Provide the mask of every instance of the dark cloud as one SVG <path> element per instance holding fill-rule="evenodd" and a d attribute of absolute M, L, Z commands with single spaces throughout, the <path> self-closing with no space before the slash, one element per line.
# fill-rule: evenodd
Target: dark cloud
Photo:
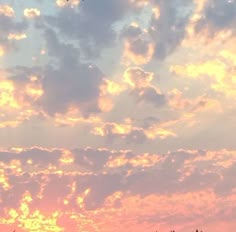
<path fill-rule="evenodd" d="M 149 49 L 149 45 L 148 41 L 146 41 L 140 38 L 136 39 L 131 42 L 130 48 L 131 52 L 132 52 L 137 55 L 141 55 L 143 56 L 147 55 Z"/>
<path fill-rule="evenodd" d="M 129 1 L 123 0 L 118 1 L 114 0 L 104 0 L 100 1 L 88 1 L 84 3 L 79 4 L 78 9 L 67 7 L 62 8 L 56 16 L 49 16 L 45 17 L 46 22 L 54 28 L 58 28 L 62 35 L 66 35 L 66 38 L 76 40 L 80 42 L 80 46 L 84 53 L 90 58 L 92 58 L 99 55 L 101 50 L 106 47 L 110 45 L 115 41 L 116 37 L 116 32 L 114 28 L 114 24 L 123 19 L 132 9 L 133 5 Z"/>
<path fill-rule="evenodd" d="M 154 87 L 150 86 L 149 87 L 143 88 L 141 88 L 137 90 L 132 91 L 132 95 L 133 93 L 135 95 L 138 102 L 140 102 L 144 101 L 150 103 L 156 107 L 160 107 L 165 105 L 167 103 L 166 98 L 164 94 L 158 92 Z"/>
<path fill-rule="evenodd" d="M 202 17 L 198 22 L 196 26 L 196 31 L 199 31 L 198 32 L 207 27 L 208 28 L 210 33 L 212 34 L 216 31 L 229 28 L 235 29 L 236 23 L 236 1 L 234 0 L 212 0 L 208 1 L 203 12 L 203 16 Z"/>
<path fill-rule="evenodd" d="M 144 64 L 149 62 L 149 61 L 152 57 L 152 44 L 149 35 L 145 32 L 137 25 L 130 24 L 132 25 L 129 26 L 124 28 L 122 32 L 121 33 L 121 38 L 123 38 L 125 42 L 125 50 L 124 52 L 127 57 L 126 58 L 131 59 L 133 63 L 140 64 Z M 142 60 L 140 62 L 139 60 L 141 56 Z M 132 55 L 131 56 L 131 57 L 128 56 Z"/>
<path fill-rule="evenodd" d="M 173 52 L 183 39 L 185 36 L 185 29 L 190 17 L 192 12 L 191 8 L 193 8 L 193 0 L 188 1 L 180 0 L 167 1 L 163 0 L 153 0 L 153 3 L 159 8 L 160 12 L 160 17 L 156 18 L 154 13 L 150 23 L 150 27 L 149 31 L 152 38 L 155 43 L 155 57 L 159 59 L 163 59 L 168 55 Z"/>
<path fill-rule="evenodd" d="M 91 113 L 99 112 L 98 104 L 99 90 L 99 86 L 102 82 L 103 75 L 101 71 L 96 67 L 92 67 L 88 65 L 84 64 L 78 64 L 73 67 L 73 63 L 71 68 L 71 65 L 70 65 L 56 69 L 50 66 L 46 67 L 45 72 L 45 78 L 42 83 L 43 85 L 44 94 L 42 97 L 42 104 L 45 111 L 52 115 L 56 113 L 64 113 L 68 110 L 70 106 L 74 106 L 79 109 L 83 116 L 87 116 Z"/>
<path fill-rule="evenodd" d="M 129 26 L 124 28 L 121 34 L 121 35 L 123 38 L 134 39 L 138 37 L 143 33 L 140 27 L 138 26 L 131 25 Z"/>
<path fill-rule="evenodd" d="M 29 82 L 29 77 L 35 75 L 38 77 L 42 85 L 43 95 L 38 101 L 43 110 L 50 115 L 54 115 L 56 113 L 65 113 L 71 106 L 78 108 L 83 116 L 87 117 L 91 113 L 96 113 L 100 112 L 98 105 L 98 100 L 100 92 L 99 88 L 105 76 L 99 68 L 89 63 L 81 63 L 79 49 L 71 44 L 61 42 L 57 36 L 56 32 L 50 29 L 45 29 L 44 33 L 44 37 L 46 44 L 50 62 L 43 67 L 19 67 L 21 66 L 14 67 L 8 70 L 11 75 L 10 77 L 20 89 L 20 86 Z"/>

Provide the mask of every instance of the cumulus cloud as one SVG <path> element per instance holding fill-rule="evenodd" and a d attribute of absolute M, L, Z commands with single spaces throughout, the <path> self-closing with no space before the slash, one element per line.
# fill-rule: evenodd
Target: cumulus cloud
<path fill-rule="evenodd" d="M 161 92 L 158 88 L 151 84 L 152 79 L 153 81 L 154 73 L 148 72 L 146 72 L 140 68 L 136 67 L 132 68 L 129 68 L 125 71 L 124 76 L 124 80 L 131 88 L 131 94 L 134 95 L 138 102 L 140 102 L 144 101 L 152 104 L 156 107 L 158 107 L 163 106 L 166 102 L 165 96 Z"/>

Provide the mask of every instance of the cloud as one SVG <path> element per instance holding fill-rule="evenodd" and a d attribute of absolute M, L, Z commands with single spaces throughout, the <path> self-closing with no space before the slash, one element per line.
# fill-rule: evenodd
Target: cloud
<path fill-rule="evenodd" d="M 99 103 L 100 91 L 100 86 L 102 85 L 105 75 L 101 72 L 99 68 L 94 65 L 80 62 L 79 50 L 71 44 L 66 44 L 58 40 L 56 33 L 52 29 L 47 29 L 44 34 L 47 47 L 47 52 L 49 57 L 52 61 L 52 63 L 43 67 L 18 67 L 9 69 L 10 77 L 19 87 L 22 83 L 25 87 L 25 95 L 27 94 L 31 99 L 35 99 L 40 108 L 50 115 L 65 113 L 69 111 L 72 107 L 78 109 L 83 116 L 87 116 L 91 113 L 95 113 L 100 112 Z M 36 76 L 37 80 L 29 80 L 30 76 Z"/>
<path fill-rule="evenodd" d="M 8 17 L 13 17 L 15 13 L 14 14 L 14 10 L 11 6 L 7 5 L 1 5 L 0 8 L 0 14 L 5 16 Z"/>
<path fill-rule="evenodd" d="M 10 33 L 8 36 L 8 39 L 11 40 L 19 40 L 27 38 L 26 34 L 23 33 L 19 34 Z"/>
<path fill-rule="evenodd" d="M 27 18 L 35 18 L 39 16 L 40 16 L 40 11 L 38 9 L 34 8 L 26 8 L 24 11 L 24 16 Z"/>
<path fill-rule="evenodd" d="M 152 124 L 147 127 L 143 127 L 134 125 L 133 124 L 132 120 L 128 119 L 123 123 L 118 123 L 112 122 L 100 123 L 96 126 L 93 128 L 92 133 L 96 135 L 106 137 L 109 142 L 111 142 L 115 139 L 117 138 L 125 140 L 128 144 L 133 143 L 137 144 L 142 143 L 143 143 L 147 140 L 154 140 L 158 138 L 161 139 L 165 139 L 169 137 L 174 137 L 177 135 L 170 129 L 164 127 L 168 127 L 168 122 L 167 124 L 166 122 L 167 126 L 160 123 Z"/>
<path fill-rule="evenodd" d="M 235 0 L 210 0 L 212 1 L 208 1 L 203 10 L 203 13 L 202 17 L 198 22 L 196 26 L 196 30 L 199 31 L 203 30 L 206 26 L 209 30 L 209 34 L 212 35 L 219 30 L 230 29 L 230 28 L 234 29 L 236 20 L 235 14 L 236 12 L 236 4 Z"/>
<path fill-rule="evenodd" d="M 168 1 L 154 0 L 155 7 L 153 9 L 153 13 L 152 18 L 150 24 L 149 32 L 155 43 L 155 54 L 154 52 L 155 57 L 159 59 L 163 59 L 174 51 L 185 37 L 186 32 L 185 30 L 188 22 L 191 15 L 191 9 L 193 6 L 193 1 L 189 1 L 186 5 L 186 1 L 180 0 L 175 0 L 170 2 Z"/>
<path fill-rule="evenodd" d="M 214 110 L 214 111 L 221 112 L 222 108 L 221 110 L 220 102 L 218 100 L 211 98 L 206 95 L 200 96 L 196 98 L 193 99 L 191 98 L 184 97 L 182 92 L 181 91 L 177 89 L 172 89 L 168 94 L 168 102 L 171 107 L 173 107 L 173 109 L 181 111 L 198 113 L 199 112 Z"/>
<path fill-rule="evenodd" d="M 24 20 L 23 20 L 20 22 L 16 22 L 15 17 L 15 12 L 13 8 L 11 6 L 7 5 L 0 4 L 0 45 L 1 49 L 0 50 L 3 52 L 0 52 L 3 56 L 9 50 L 11 50 L 15 48 L 15 43 L 12 43 L 14 42 L 8 40 L 8 37 L 11 35 L 24 34 L 24 31 L 27 29 L 28 25 L 26 21 Z"/>
<path fill-rule="evenodd" d="M 0 117 L 1 121 L 0 124 L 0 128 L 11 127 L 16 127 L 31 116 L 35 114 L 34 108 L 30 105 L 30 98 L 33 103 L 32 97 L 34 97 L 36 101 L 37 96 L 40 92 L 39 93 L 40 89 L 38 89 L 37 84 L 28 85 L 24 86 L 21 90 L 17 89 L 17 85 L 12 81 L 5 79 L 0 79 L 0 108 L 1 106 L 0 113 L 1 113 Z"/>
<path fill-rule="evenodd" d="M 208 60 L 197 63 L 173 66 L 170 68 L 172 72 L 178 75 L 188 76 L 187 77 L 199 79 L 206 82 L 208 81 L 210 88 L 217 92 L 219 92 L 225 95 L 225 96 L 234 97 L 235 95 L 235 84 L 234 82 L 235 70 L 230 68 L 232 66 L 229 66 L 227 61 L 221 60 L 220 58 L 213 60 Z M 231 62 L 231 65 L 234 65 L 234 61 L 233 57 L 229 54 L 232 54 L 226 50 L 222 51 L 221 55 Z M 207 77 L 208 79 L 205 78 Z"/>
<path fill-rule="evenodd" d="M 94 56 L 98 56 L 102 50 L 106 47 L 112 45 L 116 38 L 116 32 L 114 28 L 114 24 L 124 19 L 127 14 L 131 11 L 135 5 L 128 1 L 123 0 L 119 1 L 111 0 L 105 0 L 101 2 L 92 2 L 90 1 L 85 4 L 82 1 L 76 8 L 67 6 L 61 8 L 59 12 L 56 16 L 49 16 L 45 17 L 46 22 L 53 27 L 59 29 L 60 33 L 64 35 L 70 39 L 74 39 L 80 42 L 80 47 L 83 52 L 92 60 Z M 138 6 L 135 8 L 139 8 Z"/>
<path fill-rule="evenodd" d="M 153 79 L 154 73 L 148 72 L 146 72 L 140 68 L 136 67 L 132 68 L 128 68 L 125 72 L 124 75 L 124 82 L 128 84 L 131 88 L 131 92 L 130 90 L 131 95 L 134 95 L 138 102 L 143 102 L 141 101 L 147 102 L 152 104 L 156 107 L 160 107 L 164 105 L 165 105 L 166 101 L 165 97 L 158 88 L 151 84 L 151 82 Z"/>
<path fill-rule="evenodd" d="M 138 24 L 132 23 L 129 27 L 125 28 L 122 34 L 124 38 L 124 45 L 123 58 L 127 64 L 131 62 L 132 64 L 137 65 L 141 65 L 149 63 L 153 55 L 154 51 L 154 47 L 149 38 L 149 40 L 144 37 L 148 37 L 146 31 L 142 31 Z"/>
<path fill-rule="evenodd" d="M 133 230 L 138 227 L 147 228 L 141 221 L 145 218 L 149 226 L 153 227 L 160 223 L 166 228 L 172 224 L 175 217 L 175 228 L 181 228 L 186 232 L 190 222 L 196 226 L 200 219 L 202 226 L 217 220 L 226 220 L 233 216 L 233 211 L 228 209 L 235 206 L 235 184 L 231 177 L 235 172 L 235 151 L 223 150 L 216 151 L 182 150 L 165 154 L 146 153 L 136 154 L 128 150 L 112 151 L 105 149 L 97 149 L 89 148 L 69 150 L 59 149 L 45 149 L 36 147 L 27 149 L 19 148 L 0 152 L 0 164 L 1 168 L 0 177 L 1 198 L 0 205 L 3 210 L 0 213 L 1 229 L 8 225 L 15 226 L 28 231 L 33 219 L 35 228 L 39 230 L 46 228 L 50 231 L 61 231 L 65 229 L 70 229 L 70 225 L 86 229 L 88 225 L 85 220 L 92 220 L 94 226 L 101 225 L 118 220 L 137 218 L 128 224 Z M 66 157 L 73 157 L 73 161 L 68 163 L 60 161 Z M 108 213 L 111 219 L 107 223 L 103 219 Z M 120 225 L 113 224 L 114 231 L 120 230 Z M 78 217 L 72 215 L 85 215 L 86 219 Z M 205 217 L 203 213 L 207 213 L 210 217 Z M 61 223 L 64 219 L 69 223 Z M 175 207 L 173 211 L 173 203 L 175 203 Z"/>

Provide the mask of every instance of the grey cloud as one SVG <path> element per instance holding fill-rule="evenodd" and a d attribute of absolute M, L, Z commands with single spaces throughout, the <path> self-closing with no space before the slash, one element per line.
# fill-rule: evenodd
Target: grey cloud
<path fill-rule="evenodd" d="M 132 132 L 128 134 L 124 137 L 126 137 L 125 139 L 127 143 L 128 144 L 133 144 L 131 143 L 140 144 L 145 143 L 143 142 L 147 140 L 147 138 L 143 131 L 135 129 L 131 131 Z"/>
<path fill-rule="evenodd" d="M 216 192 L 220 194 L 226 195 L 231 193 L 234 188 L 236 187 L 235 184 L 236 167 L 236 163 L 233 164 L 233 165 L 228 168 L 229 169 L 224 170 L 223 175 L 222 174 L 223 178 L 218 182 L 217 183 L 216 188 Z"/>
<path fill-rule="evenodd" d="M 163 0 L 155 0 L 153 1 L 160 9 L 160 16 L 161 17 L 157 18 L 153 15 L 150 23 L 150 27 L 149 31 L 152 38 L 156 45 L 155 50 L 155 57 L 159 59 L 163 59 L 168 55 L 173 52 L 183 39 L 185 36 L 185 28 L 189 20 L 189 18 L 192 12 L 191 8 L 193 8 L 193 0 L 188 1 L 180 0 L 167 1 Z"/>
<path fill-rule="evenodd" d="M 140 38 L 133 40 L 131 43 L 130 49 L 133 53 L 137 55 L 141 55 L 143 56 L 147 55 L 149 48 L 149 42 Z"/>
<path fill-rule="evenodd" d="M 56 70 L 51 67 L 47 67 L 45 71 L 45 79 L 43 80 L 43 84 L 44 94 L 42 98 L 42 103 L 44 108 L 49 114 L 60 113 L 64 113 L 73 105 L 79 108 L 79 109 L 84 116 L 87 116 L 91 113 L 99 112 L 98 106 L 99 86 L 102 80 L 103 76 L 99 69 L 95 67 L 91 67 L 91 68 L 87 65 L 79 64 L 71 70 L 69 66 L 58 70 Z"/>
<path fill-rule="evenodd" d="M 130 26 L 124 28 L 121 34 L 121 35 L 123 38 L 134 39 L 138 37 L 142 34 L 142 31 L 140 27 L 136 26 L 134 26 L 130 25 Z"/>
<path fill-rule="evenodd" d="M 66 112 L 71 105 L 77 106 L 83 115 L 86 116 L 94 112 L 99 112 L 98 106 L 99 86 L 102 82 L 104 75 L 97 67 L 89 64 L 83 64 L 79 62 L 79 50 L 71 44 L 65 44 L 59 41 L 54 30 L 49 29 L 45 31 L 45 38 L 47 43 L 47 47 L 49 51 L 49 55 L 59 63 L 58 68 L 56 68 L 52 65 L 46 66 L 44 73 L 44 78 L 42 82 L 44 93 L 42 100 L 43 107 L 49 114 L 53 114 L 57 112 L 62 113 Z"/>
<path fill-rule="evenodd" d="M 166 104 L 167 103 L 165 95 L 162 94 L 157 92 L 157 90 L 151 86 L 149 87 L 143 88 L 135 90 L 131 93 L 134 94 L 136 97 L 138 102 L 140 102 L 144 101 L 150 103 L 156 107 L 160 107 Z M 142 93 L 141 95 L 139 94 Z"/>
<path fill-rule="evenodd" d="M 14 18 L 5 16 L 5 15 L 0 14 L 0 45 L 2 45 L 8 50 L 12 50 L 10 49 L 16 48 L 16 43 L 13 41 L 9 41 L 8 39 L 8 35 L 11 33 L 23 33 L 28 28 L 28 24 L 26 20 L 24 20 L 20 22 L 16 22 Z"/>
<path fill-rule="evenodd" d="M 147 34 L 143 32 L 139 26 L 135 26 L 131 25 L 129 26 L 124 28 L 121 34 L 121 37 L 128 41 L 129 45 L 129 49 L 132 53 L 136 55 L 140 55 L 144 57 L 147 55 L 148 55 L 150 44 L 150 40 L 149 36 L 145 35 Z"/>
<path fill-rule="evenodd" d="M 217 158 L 207 159 L 203 158 L 208 155 L 206 151 L 188 151 L 182 150 L 165 154 L 158 154 L 154 155 L 159 161 L 151 163 L 147 166 L 130 161 L 143 155 L 125 151 L 116 151 L 112 152 L 105 149 L 95 149 L 87 148 L 70 151 L 74 154 L 75 162 L 60 174 L 54 174 L 52 170 L 48 170 L 48 166 L 52 161 L 57 171 L 62 169 L 61 164 L 54 160 L 59 160 L 61 156 L 61 150 L 45 151 L 43 155 L 40 150 L 34 149 L 15 154 L 11 152 L 1 152 L 0 161 L 11 188 L 5 189 L 1 187 L 1 197 L 4 201 L 1 203 L 1 207 L 17 207 L 23 194 L 28 191 L 32 194 L 35 207 L 55 209 L 59 207 L 67 207 L 63 204 L 63 200 L 71 193 L 71 183 L 76 182 L 76 191 L 70 198 L 70 207 L 78 210 L 76 204 L 76 197 L 87 189 L 90 188 L 90 193 L 84 198 L 85 210 L 93 210 L 102 206 L 106 198 L 115 192 L 119 191 L 126 193 L 144 196 L 152 194 L 170 194 L 192 192 L 204 190 L 211 188 L 221 197 L 231 194 L 231 190 L 236 187 L 233 178 L 236 168 L 234 161 L 230 167 L 224 167 L 216 168 Z M 16 175 L 7 165 L 9 162 L 8 156 L 22 162 L 21 171 Z M 36 164 L 40 164 L 43 171 L 39 171 L 35 170 L 31 171 L 26 168 L 27 164 L 24 161 L 27 153 L 27 159 L 32 159 Z M 115 159 L 124 159 L 129 161 L 117 166 L 107 166 L 108 163 Z M 39 193 L 41 188 L 43 197 L 41 200 L 36 197 Z M 229 162 L 230 156 L 225 156 L 225 162 Z M 188 166 L 191 170 L 187 176 L 186 173 Z M 83 171 L 79 167 L 84 165 L 86 169 Z M 45 157 L 51 157 L 53 158 L 46 158 L 47 162 L 45 162 Z M 74 170 L 79 170 L 76 174 Z M 37 159 L 33 158 L 37 155 Z"/>
<path fill-rule="evenodd" d="M 200 31 L 206 27 L 208 27 L 210 34 L 214 34 L 215 31 L 220 30 L 226 28 L 230 28 L 235 29 L 236 21 L 236 1 L 234 0 L 211 0 L 207 2 L 207 3 L 203 13 L 203 17 L 199 20 L 196 26 L 196 31 L 200 32 Z"/>
<path fill-rule="evenodd" d="M 90 178 L 89 187 L 93 187 L 89 195 L 85 199 L 86 210 L 92 210 L 101 207 L 106 197 L 121 189 L 120 187 L 122 178 L 122 176 L 117 174 L 103 174 L 105 175 L 100 175 L 94 176 L 91 180 Z"/>
<path fill-rule="evenodd" d="M 103 169 L 104 166 L 108 160 L 111 155 L 109 151 L 107 150 L 98 150 L 90 148 L 86 148 L 88 149 L 77 149 L 73 150 L 75 161 L 76 164 L 85 168 L 91 171 L 97 171 Z"/>
<path fill-rule="evenodd" d="M 38 103 L 49 115 L 53 115 L 56 113 L 64 113 L 68 110 L 70 106 L 78 107 L 82 115 L 86 117 L 91 113 L 96 113 L 100 112 L 98 105 L 98 99 L 100 91 L 99 87 L 102 82 L 103 77 L 105 76 L 99 68 L 94 65 L 87 63 L 80 63 L 80 50 L 71 44 L 61 42 L 58 38 L 56 32 L 50 29 L 45 29 L 44 34 L 50 61 L 49 64 L 43 67 L 15 67 L 8 70 L 11 74 L 11 79 L 15 81 L 15 83 L 19 85 L 27 83 L 29 76 L 33 74 L 38 76 L 41 82 L 44 94 L 38 101 Z"/>
<path fill-rule="evenodd" d="M 30 160 L 34 161 L 32 162 L 38 165 L 43 166 L 50 164 L 55 164 L 56 166 L 58 162 L 58 158 L 60 155 L 60 151 L 51 151 L 51 152 L 37 148 L 30 148 L 32 149 L 22 151 L 20 154 L 19 154 L 12 152 L 0 152 L 0 161 L 2 161 L 9 164 L 10 163 L 14 160 L 17 160 L 20 156 L 20 160 L 22 164 L 23 165 L 27 165 L 27 161 Z"/>
<path fill-rule="evenodd" d="M 69 7 L 62 8 L 59 12 L 57 16 L 45 16 L 45 22 L 53 27 L 58 28 L 61 33 L 70 39 L 75 39 L 79 41 L 81 46 L 81 49 L 91 58 L 99 55 L 101 50 L 114 42 L 116 38 L 116 33 L 114 28 L 114 24 L 119 21 L 123 19 L 131 10 L 133 6 L 129 1 L 123 0 L 118 1 L 114 0 L 104 0 L 100 1 L 87 1 L 83 3 L 79 4 L 78 9 L 73 9 Z"/>

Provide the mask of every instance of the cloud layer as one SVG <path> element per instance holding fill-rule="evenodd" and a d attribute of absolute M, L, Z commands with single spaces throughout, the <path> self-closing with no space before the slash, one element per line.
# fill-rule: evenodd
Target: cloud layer
<path fill-rule="evenodd" d="M 142 231 L 149 228 L 154 230 L 157 226 L 161 229 L 167 229 L 174 225 L 183 231 L 188 231 L 188 226 L 210 225 L 217 221 L 228 222 L 229 226 L 234 226 L 233 219 L 235 208 L 235 186 L 233 177 L 236 171 L 236 152 L 227 150 L 215 151 L 180 150 L 166 154 L 136 153 L 129 151 L 111 151 L 107 149 L 94 149 L 90 148 L 69 150 L 35 148 L 26 149 L 17 148 L 6 151 L 1 151 L 0 155 L 1 173 L 1 210 L 0 219 L 2 229 L 18 226 L 19 231 L 35 230 L 60 231 L 95 229 L 106 231 L 112 223 L 114 231 L 126 230 L 127 225 L 131 231 Z M 109 215 L 109 222 L 105 219 Z M 173 221 L 174 217 L 178 222 Z"/>

